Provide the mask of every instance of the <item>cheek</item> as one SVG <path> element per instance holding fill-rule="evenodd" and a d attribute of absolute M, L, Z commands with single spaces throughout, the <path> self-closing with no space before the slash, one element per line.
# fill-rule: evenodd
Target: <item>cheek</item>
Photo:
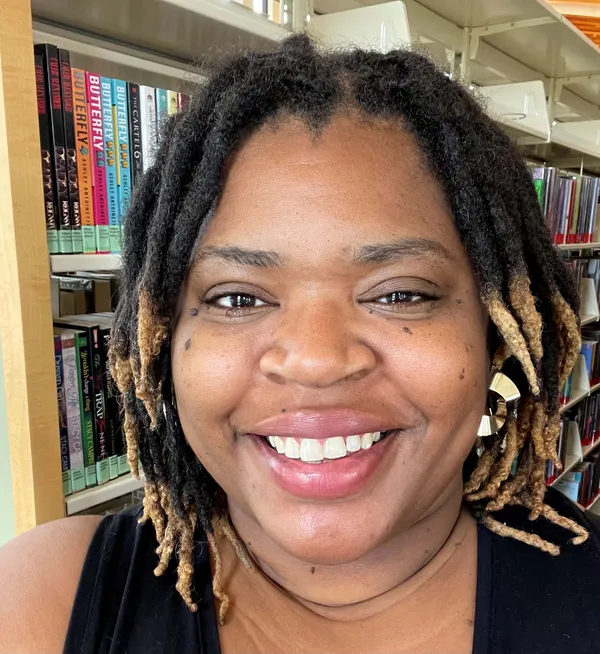
<path fill-rule="evenodd" d="M 194 329 L 194 325 L 179 327 L 175 334 L 172 353 L 173 379 L 176 393 L 178 412 L 185 432 L 187 436 L 208 430 L 211 435 L 219 433 L 216 428 L 222 420 L 227 418 L 241 401 L 245 391 L 252 382 L 253 368 L 251 362 L 253 353 L 247 349 L 248 339 L 230 338 L 224 337 L 222 330 L 218 334 L 207 325 Z"/>

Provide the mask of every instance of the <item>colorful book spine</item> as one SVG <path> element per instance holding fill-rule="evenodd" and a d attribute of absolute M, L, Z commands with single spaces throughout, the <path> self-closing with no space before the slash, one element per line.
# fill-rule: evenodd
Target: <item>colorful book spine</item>
<path fill-rule="evenodd" d="M 83 245 L 83 253 L 96 253 L 96 241 L 94 225 L 93 198 L 93 181 L 88 112 L 85 71 L 80 69 L 72 68 L 73 103 L 77 157 L 77 166 Z"/>
<path fill-rule="evenodd" d="M 57 208 L 52 166 L 52 143 L 44 76 L 43 56 L 35 53 L 35 68 L 37 103 L 40 137 L 42 172 L 47 240 L 49 254 L 59 254 L 59 249 L 57 215 Z"/>
<path fill-rule="evenodd" d="M 124 218 L 130 203 L 132 185 L 131 174 L 129 132 L 129 122 L 127 100 L 127 86 L 124 81 L 114 79 L 113 84 L 113 114 L 116 135 L 117 149 L 117 173 L 118 195 L 119 221 L 122 233 Z"/>
<path fill-rule="evenodd" d="M 86 489 L 81 424 L 81 416 L 79 400 L 78 379 L 78 366 L 75 343 L 74 332 L 63 332 L 61 336 L 63 359 L 63 377 L 65 393 L 71 475 L 73 493 Z"/>
<path fill-rule="evenodd" d="M 158 88 L 155 90 L 157 121 L 157 127 L 156 131 L 157 135 L 157 140 L 161 132 L 164 122 L 169 115 L 168 92 L 166 89 Z"/>
<path fill-rule="evenodd" d="M 91 343 L 91 354 L 94 400 L 94 411 L 95 437 L 94 446 L 98 484 L 106 483 L 110 479 L 108 447 L 106 429 L 106 404 L 105 383 L 103 371 L 102 354 L 102 344 L 100 340 L 99 328 L 95 326 L 88 331 L 88 343 Z"/>
<path fill-rule="evenodd" d="M 109 462 L 110 478 L 113 479 L 122 474 L 129 471 L 128 467 L 123 466 L 127 463 L 126 454 L 122 447 L 123 438 L 121 432 L 122 428 L 119 408 L 118 403 L 118 392 L 114 381 L 110 372 L 110 368 L 108 364 L 108 355 L 111 331 L 110 327 L 100 327 L 100 335 L 103 351 L 102 359 L 104 368 L 103 371 L 106 387 L 106 431 L 108 439 Z"/>
<path fill-rule="evenodd" d="M 63 106 L 63 123 L 65 138 L 65 147 L 69 202 L 71 225 L 72 253 L 83 253 L 83 243 L 77 166 L 72 81 L 69 51 L 58 49 L 60 68 L 61 91 Z"/>
<path fill-rule="evenodd" d="M 117 158 L 112 99 L 112 82 L 110 78 L 101 77 L 102 110 L 105 153 L 106 186 L 109 224 L 109 248 L 112 253 L 121 253 L 121 232 L 119 219 L 118 202 L 117 171 L 116 159 Z"/>
<path fill-rule="evenodd" d="M 93 205 L 96 251 L 100 253 L 108 253 L 110 249 L 108 208 L 107 201 L 104 139 L 102 113 L 102 103 L 100 85 L 100 77 L 91 73 L 86 72 L 86 86 L 88 105 L 89 127 L 92 148 L 91 153 L 93 189 Z"/>
<path fill-rule="evenodd" d="M 60 335 L 54 335 L 55 361 L 55 374 L 56 378 L 59 424 L 62 482 L 63 494 L 66 496 L 72 494 L 72 487 L 70 470 L 69 447 L 68 432 L 66 412 L 66 404 L 63 379 L 62 352 L 62 343 Z"/>
<path fill-rule="evenodd" d="M 140 86 L 140 100 L 142 123 L 142 154 L 145 171 L 154 165 L 156 154 L 157 139 L 156 132 L 156 106 L 154 88 L 147 86 Z"/>
<path fill-rule="evenodd" d="M 72 253 L 71 221 L 67 177 L 67 167 L 64 134 L 60 74 L 60 67 L 57 48 L 49 44 L 35 46 L 37 52 L 41 52 L 44 58 L 46 87 L 48 92 L 48 102 L 52 140 L 53 166 L 54 178 L 59 215 L 59 253 Z"/>
<path fill-rule="evenodd" d="M 174 91 L 169 90 L 167 93 L 168 101 L 168 115 L 172 115 L 178 113 L 178 93 Z"/>
<path fill-rule="evenodd" d="M 94 449 L 93 417 L 92 410 L 93 395 L 90 374 L 90 359 L 87 335 L 83 332 L 75 332 L 77 357 L 78 357 L 79 393 L 82 433 L 85 477 L 86 487 L 91 487 L 97 485 L 96 463 Z"/>
<path fill-rule="evenodd" d="M 134 187 L 143 173 L 144 168 L 142 147 L 140 90 L 139 85 L 132 83 L 127 83 L 128 99 L 129 134 L 131 173 L 132 187 Z"/>
<path fill-rule="evenodd" d="M 190 96 L 186 94 L 182 93 L 178 93 L 178 111 L 181 112 L 185 111 L 189 105 L 190 100 Z"/>

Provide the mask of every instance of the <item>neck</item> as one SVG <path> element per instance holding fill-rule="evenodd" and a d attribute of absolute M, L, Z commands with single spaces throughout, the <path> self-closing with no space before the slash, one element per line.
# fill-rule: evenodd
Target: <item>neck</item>
<path fill-rule="evenodd" d="M 271 582 L 293 598 L 317 614 L 341 620 L 364 619 L 409 595 L 429 580 L 461 546 L 474 520 L 465 512 L 461 512 L 462 483 L 451 485 L 426 513 L 407 527 L 399 526 L 374 549 L 354 561 L 336 565 L 320 565 L 296 558 L 284 550 L 265 533 L 257 522 L 234 505 L 229 504 L 231 519 L 240 537 L 246 544 L 262 574 Z"/>

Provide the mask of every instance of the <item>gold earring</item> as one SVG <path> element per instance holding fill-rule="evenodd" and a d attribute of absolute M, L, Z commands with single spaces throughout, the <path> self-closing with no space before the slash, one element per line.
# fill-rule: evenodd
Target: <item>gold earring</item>
<path fill-rule="evenodd" d="M 486 437 L 498 432 L 506 422 L 509 406 L 520 398 L 520 391 L 510 378 L 500 372 L 496 372 L 493 377 L 489 387 L 491 403 L 495 401 L 495 411 L 488 407 L 488 412 L 482 416 L 479 428 L 477 434 L 480 437 Z"/>

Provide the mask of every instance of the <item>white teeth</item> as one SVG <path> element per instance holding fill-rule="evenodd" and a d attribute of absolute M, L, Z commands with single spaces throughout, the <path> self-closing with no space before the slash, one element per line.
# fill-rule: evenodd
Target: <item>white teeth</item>
<path fill-rule="evenodd" d="M 350 436 L 346 439 L 346 447 L 348 452 L 358 452 L 361 448 L 361 435 L 354 435 Z"/>
<path fill-rule="evenodd" d="M 372 446 L 373 442 L 373 434 L 371 433 L 367 433 L 362 436 L 361 442 L 362 448 L 363 450 L 368 449 Z"/>
<path fill-rule="evenodd" d="M 285 446 L 284 453 L 286 457 L 293 459 L 300 459 L 300 447 L 298 443 L 295 439 L 291 438 L 285 438 Z"/>
<path fill-rule="evenodd" d="M 319 462 L 323 460 L 324 456 L 323 448 L 321 444 L 318 440 L 310 439 L 302 439 L 300 447 L 300 458 L 305 462 Z"/>
<path fill-rule="evenodd" d="M 323 449 L 323 454 L 325 458 L 330 459 L 337 459 L 346 456 L 346 445 L 345 441 L 343 437 L 334 437 L 326 440 Z"/>
<path fill-rule="evenodd" d="M 290 437 L 268 436 L 269 443 L 279 453 L 291 459 L 300 459 L 304 462 L 311 463 L 318 463 L 326 459 L 332 460 L 342 458 L 352 453 L 368 449 L 381 439 L 381 432 L 374 432 L 361 435 L 354 435 L 346 437 L 334 437 L 321 441 L 314 439 L 305 439 L 297 440 Z"/>

